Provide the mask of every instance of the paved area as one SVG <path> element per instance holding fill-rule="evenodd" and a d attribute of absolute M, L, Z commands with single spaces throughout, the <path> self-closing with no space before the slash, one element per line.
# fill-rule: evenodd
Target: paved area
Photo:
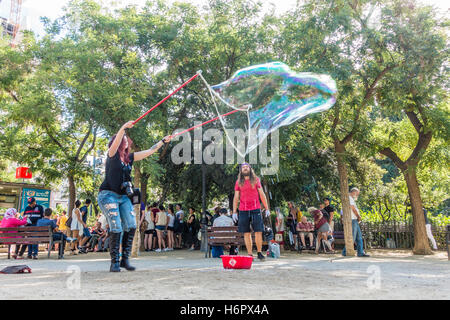
<path fill-rule="evenodd" d="M 203 253 L 198 251 L 190 252 L 183 250 L 163 253 L 143 253 L 138 258 L 132 259 L 132 264 L 138 268 L 136 272 L 109 273 L 109 253 L 91 253 L 86 255 L 68 256 L 63 260 L 57 260 L 55 253 L 50 260 L 42 252 L 39 260 L 7 260 L 5 254 L 0 254 L 0 268 L 10 265 L 25 264 L 32 268 L 32 274 L 0 275 L 0 298 L 19 299 L 121 299 L 298 299 L 450 299 L 450 264 L 444 252 L 438 252 L 431 256 L 413 256 L 410 252 L 392 251 L 373 251 L 371 258 L 343 257 L 336 255 L 299 254 L 292 252 L 284 252 L 280 259 L 267 258 L 265 262 L 254 261 L 251 270 L 224 270 L 220 259 L 205 259 Z"/>

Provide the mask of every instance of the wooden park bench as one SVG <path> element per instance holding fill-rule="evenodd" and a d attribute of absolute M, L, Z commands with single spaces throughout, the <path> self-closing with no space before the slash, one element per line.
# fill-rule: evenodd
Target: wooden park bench
<path fill-rule="evenodd" d="M 335 244 L 342 245 L 343 248 L 345 246 L 344 231 L 335 231 L 337 230 L 333 231 L 333 236 L 334 240 L 333 245 L 333 249 L 335 249 Z M 367 243 L 366 234 L 363 232 L 362 231 L 363 245 L 364 250 L 366 250 L 366 245 Z"/>
<path fill-rule="evenodd" d="M 245 246 L 244 233 L 240 233 L 237 226 L 233 226 L 229 227 L 207 227 L 207 233 L 206 237 L 207 241 L 207 246 L 205 254 L 205 258 L 211 257 L 211 246 L 218 246 L 233 245 L 238 247 Z M 252 241 L 255 246 L 255 237 L 252 231 Z M 263 245 L 268 245 L 267 241 L 263 241 Z"/>
<path fill-rule="evenodd" d="M 333 233 L 334 243 L 333 241 L 333 246 L 334 248 L 336 244 L 339 245 L 345 246 L 344 231 L 334 231 Z"/>
<path fill-rule="evenodd" d="M 53 231 L 51 226 L 44 226 L 40 227 L 34 226 L 24 226 L 26 227 L 6 228 L 0 228 L 0 245 L 8 245 L 8 259 L 10 259 L 10 249 L 12 244 L 22 244 L 26 245 L 33 244 L 38 245 L 42 243 L 48 243 L 48 258 L 50 258 L 50 253 L 52 248 L 55 243 L 59 243 L 59 256 L 61 256 L 63 248 L 62 245 L 62 240 L 53 240 Z M 9 238 L 11 237 L 21 237 L 19 238 Z"/>

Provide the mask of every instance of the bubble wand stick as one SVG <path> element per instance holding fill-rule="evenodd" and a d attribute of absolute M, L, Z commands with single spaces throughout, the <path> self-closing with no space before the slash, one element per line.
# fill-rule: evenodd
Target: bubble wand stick
<path fill-rule="evenodd" d="M 190 128 L 180 132 L 171 135 L 171 138 L 175 137 L 190 131 L 207 124 L 217 120 L 220 118 L 225 117 L 239 111 L 245 111 L 243 110 L 236 109 L 227 113 L 220 115 L 219 116 L 202 123 L 194 126 Z"/>
<path fill-rule="evenodd" d="M 134 125 L 139 121 L 146 116 L 156 108 L 164 102 L 181 89 L 196 78 L 198 76 L 203 72 L 200 69 L 197 73 L 179 87 L 170 94 L 163 99 L 146 112 L 141 116 L 133 122 L 133 126 Z"/>

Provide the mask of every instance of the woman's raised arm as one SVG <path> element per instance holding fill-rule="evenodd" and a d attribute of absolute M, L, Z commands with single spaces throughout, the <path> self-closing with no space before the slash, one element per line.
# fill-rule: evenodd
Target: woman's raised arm
<path fill-rule="evenodd" d="M 125 133 L 125 129 L 130 128 L 132 128 L 134 125 L 134 121 L 129 121 L 122 126 L 117 133 L 115 138 L 108 151 L 108 155 L 110 158 L 114 156 L 116 153 L 122 141 L 123 137 Z"/>
<path fill-rule="evenodd" d="M 144 151 L 136 152 L 134 154 L 134 161 L 137 161 L 142 160 L 149 156 L 155 152 L 164 145 L 164 143 L 169 143 L 172 137 L 170 136 L 168 136 L 164 137 L 164 138 L 149 149 Z"/>

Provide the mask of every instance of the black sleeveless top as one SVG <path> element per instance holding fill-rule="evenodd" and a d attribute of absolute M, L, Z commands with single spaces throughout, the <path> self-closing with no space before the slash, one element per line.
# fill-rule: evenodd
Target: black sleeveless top
<path fill-rule="evenodd" d="M 124 181 L 122 167 L 123 169 L 124 164 L 121 160 L 118 151 L 116 154 L 112 157 L 107 156 L 105 167 L 105 178 L 100 187 L 100 191 L 106 190 L 114 192 L 121 195 L 125 195 L 126 191 L 120 187 Z M 130 162 L 129 165 L 132 166 L 134 159 L 134 153 L 130 153 L 129 158 Z"/>

